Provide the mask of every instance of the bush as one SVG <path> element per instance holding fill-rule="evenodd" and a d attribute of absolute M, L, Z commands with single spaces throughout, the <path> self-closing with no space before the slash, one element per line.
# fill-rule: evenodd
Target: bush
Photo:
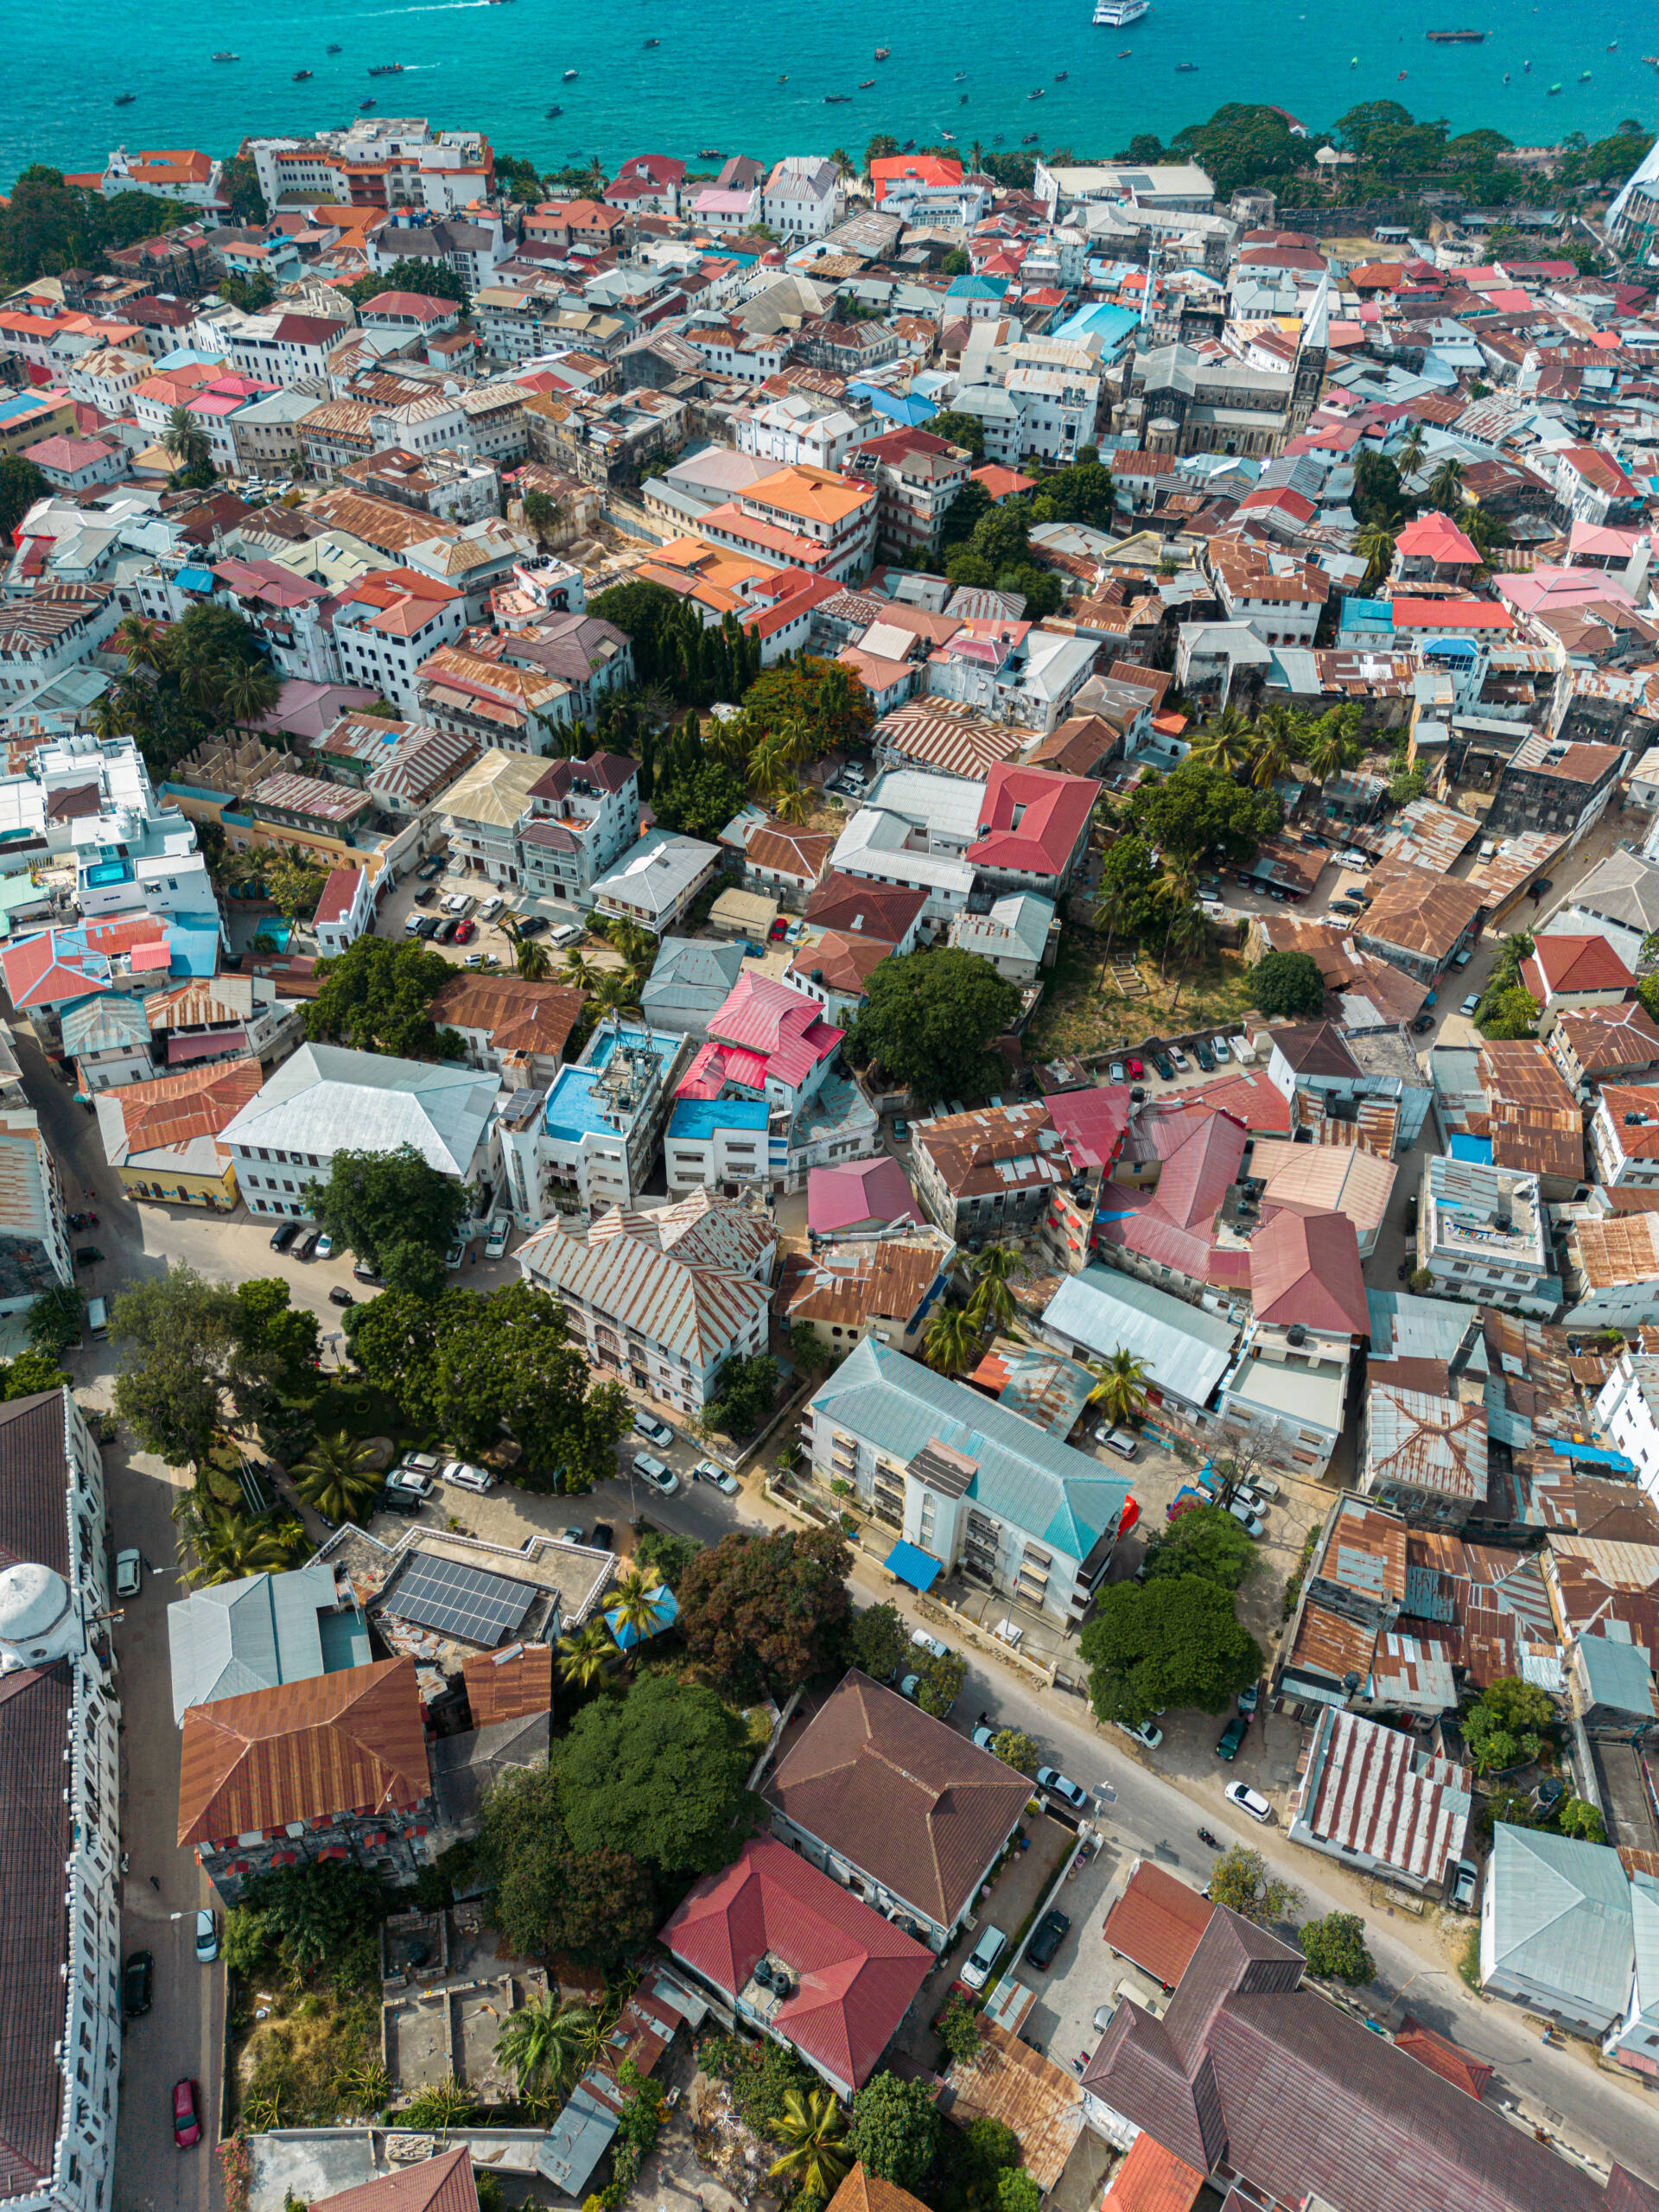
<path fill-rule="evenodd" d="M 705 2042 L 699 2053 L 703 2068 L 728 2084 L 737 2114 L 756 2135 L 776 2141 L 788 2094 L 792 2090 L 803 2095 L 823 2086 L 819 2076 L 791 2052 L 771 2042 L 751 2044 L 736 2037 L 713 2036 Z"/>
<path fill-rule="evenodd" d="M 953 2061 L 970 2060 L 982 2045 L 983 2035 L 976 2008 L 957 1992 L 953 1992 L 937 2022 L 937 2031 L 941 2046 Z"/>

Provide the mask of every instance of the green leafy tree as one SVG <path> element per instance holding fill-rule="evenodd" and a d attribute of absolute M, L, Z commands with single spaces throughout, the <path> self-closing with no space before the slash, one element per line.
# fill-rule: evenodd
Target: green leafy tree
<path fill-rule="evenodd" d="M 322 1967 L 372 1943 L 389 1908 L 390 1893 L 370 1871 L 350 1861 L 321 1860 L 255 1876 L 245 1885 L 241 1904 L 258 1922 L 261 1952 L 276 1955 L 289 1980 L 296 1984 L 313 1979 Z"/>
<path fill-rule="evenodd" d="M 289 1286 L 279 1278 L 260 1278 L 244 1281 L 234 1287 L 230 1320 L 237 1347 L 231 1377 L 239 1403 L 251 1397 L 262 1412 L 270 1408 L 261 1390 L 296 1396 L 303 1394 L 320 1362 L 320 1337 L 317 1316 L 308 1309 L 293 1307 Z"/>
<path fill-rule="evenodd" d="M 1147 1371 L 1142 1362 L 1125 1348 L 1121 1348 L 1103 1362 L 1090 1363 L 1088 1370 L 1094 1379 L 1087 1402 L 1099 1405 L 1109 1423 L 1120 1424 L 1137 1422 L 1144 1414 L 1147 1403 Z"/>
<path fill-rule="evenodd" d="M 467 1195 L 460 1180 L 433 1167 L 413 1146 L 406 1143 L 391 1151 L 340 1151 L 333 1156 L 327 1181 L 307 1185 L 306 1199 L 310 1211 L 325 1230 L 382 1274 L 389 1289 L 430 1294 L 443 1288 L 442 1257 L 466 1214 Z"/>
<path fill-rule="evenodd" d="M 1039 2212 L 1041 2198 L 1037 2184 L 1032 2175 L 1022 2168 L 1007 2168 L 997 2177 L 997 2212 Z"/>
<path fill-rule="evenodd" d="M 386 271 L 370 273 L 348 288 L 347 296 L 359 307 L 385 291 L 407 291 L 451 301 L 466 312 L 469 298 L 462 278 L 442 262 L 401 257 Z"/>
<path fill-rule="evenodd" d="M 1236 1618 L 1231 1593 L 1216 1582 L 1192 1574 L 1175 1574 L 1108 1586 L 1098 1596 L 1095 1617 L 1083 1630 L 1078 1648 L 1090 1669 L 1090 1697 L 1098 1719 L 1138 1724 L 1166 1707 L 1221 1712 L 1236 1693 L 1259 1677 L 1264 1662 L 1259 1645 Z"/>
<path fill-rule="evenodd" d="M 853 1622 L 850 1640 L 852 1662 L 879 1684 L 889 1682 L 912 1655 L 908 1628 L 895 1605 L 881 1601 L 857 1613 Z"/>
<path fill-rule="evenodd" d="M 1397 805 L 1408 805 L 1422 797 L 1427 787 L 1427 775 L 1421 765 L 1398 767 L 1392 774 L 1388 787 L 1388 797 Z"/>
<path fill-rule="evenodd" d="M 1033 1774 L 1040 1758 L 1040 1747 L 1034 1738 L 1019 1730 L 1003 1729 L 996 1732 L 990 1745 L 992 1755 L 1021 1773 Z"/>
<path fill-rule="evenodd" d="M 1020 2171 L 1021 2152 L 1019 2139 L 1005 2122 L 988 2113 L 979 2113 L 962 2126 L 947 2126 L 926 2183 L 927 2200 L 937 2212 L 1001 2212 L 1003 2181 Z"/>
<path fill-rule="evenodd" d="M 221 163 L 221 189 L 239 224 L 262 227 L 267 220 L 266 207 L 259 188 L 257 168 L 251 156 L 239 153 Z"/>
<path fill-rule="evenodd" d="M 73 1380 L 59 1365 L 54 1355 L 32 1346 L 19 1353 L 16 1357 L 0 1363 L 0 1393 L 7 1402 L 49 1391 L 59 1391 Z"/>
<path fill-rule="evenodd" d="M 432 1403 L 441 1425 L 464 1449 L 484 1452 L 507 1430 L 524 1450 L 527 1486 L 538 1487 L 555 1470 L 564 1470 L 564 1490 L 586 1489 L 614 1471 L 614 1452 L 631 1421 L 632 1409 L 620 1384 L 594 1377 L 585 1351 L 570 1342 L 561 1302 L 551 1294 L 521 1281 L 493 1294 L 452 1293 L 437 1350 Z"/>
<path fill-rule="evenodd" d="M 29 509 L 51 491 L 47 480 L 36 466 L 16 454 L 0 455 L 0 532 L 10 542 Z"/>
<path fill-rule="evenodd" d="M 943 1656 L 930 1653 L 922 1659 L 917 1701 L 923 1710 L 942 1719 L 950 1713 L 968 1675 L 966 1661 L 958 1653 L 948 1652 Z"/>
<path fill-rule="evenodd" d="M 1166 1576 L 1196 1576 L 1229 1591 L 1236 1590 L 1257 1570 L 1260 1561 L 1255 1544 L 1241 1523 L 1219 1506 L 1204 1503 L 1184 1511 L 1147 1545 L 1145 1561 L 1147 1580 Z"/>
<path fill-rule="evenodd" d="M 1020 990 L 980 956 L 951 948 L 888 958 L 874 969 L 869 980 L 867 1003 L 849 1030 L 844 1050 L 855 1066 L 878 1061 L 892 1077 L 927 1100 L 957 1094 L 973 1095 L 995 1085 L 996 1071 L 988 1050 L 992 1039 L 1005 1033 L 1019 1011 Z"/>
<path fill-rule="evenodd" d="M 558 1955 L 596 1964 L 623 1958 L 649 1937 L 657 1923 L 655 1888 L 648 1869 L 626 1847 L 602 1847 L 586 1853 L 575 1850 L 565 1828 L 557 1766 L 508 1773 L 488 1791 L 481 1806 L 474 1865 L 485 1886 L 486 1912 L 510 1949 L 521 1956 Z"/>
<path fill-rule="evenodd" d="M 1564 1835 L 1596 1844 L 1605 1844 L 1607 1839 L 1602 1814 L 1593 1804 L 1574 1796 L 1569 1796 L 1560 1801 L 1555 1812 L 1555 1825 Z"/>
<path fill-rule="evenodd" d="M 1108 847 L 1103 859 L 1093 918 L 1096 928 L 1104 933 L 1106 956 L 1117 937 L 1134 937 L 1150 925 L 1155 913 L 1160 877 L 1153 863 L 1146 840 L 1139 836 L 1119 836 Z"/>
<path fill-rule="evenodd" d="M 1160 784 L 1141 785 L 1129 803 L 1128 819 L 1135 831 L 1161 851 L 1166 868 L 1173 855 L 1239 865 L 1254 859 L 1262 840 L 1282 825 L 1282 808 L 1275 793 L 1242 786 L 1222 771 L 1188 759 Z"/>
<path fill-rule="evenodd" d="M 684 1573 L 704 1548 L 697 1540 L 652 1529 L 642 1529 L 637 1536 L 632 1557 L 639 1565 L 655 1567 L 663 1582 L 677 1591 Z"/>
<path fill-rule="evenodd" d="M 967 2062 L 974 2057 L 983 2044 L 983 2035 L 976 2010 L 959 1992 L 952 1992 L 936 2025 L 941 2047 L 953 2062 Z"/>
<path fill-rule="evenodd" d="M 166 1274 L 118 1294 L 110 1310 L 110 1332 L 124 1362 L 116 1381 L 114 1398 L 116 1414 L 131 1427 L 141 1446 L 175 1465 L 189 1467 L 205 1459 L 221 1418 L 223 1389 L 237 1346 L 233 1294 L 222 1286 L 209 1283 L 188 1265 L 174 1264 Z"/>
<path fill-rule="evenodd" d="M 970 274 L 972 270 L 971 261 L 966 251 L 959 248 L 953 248 L 944 255 L 939 265 L 941 274 L 952 278 Z"/>
<path fill-rule="evenodd" d="M 1299 1939 L 1310 1972 L 1321 1979 L 1339 1981 L 1351 1987 L 1361 1987 L 1376 1979 L 1376 1965 L 1364 1941 L 1364 1921 L 1356 1914 L 1335 1911 L 1306 1924 L 1299 1930 Z"/>
<path fill-rule="evenodd" d="M 302 1526 L 296 1520 L 249 1522 L 234 1511 L 211 1506 L 187 1510 L 181 1519 L 180 1559 L 194 1554 L 182 1568 L 184 1580 L 193 1588 L 209 1587 L 263 1573 L 282 1573 L 293 1566 L 308 1545 Z"/>
<path fill-rule="evenodd" d="M 944 410 L 931 416 L 924 426 L 929 433 L 968 451 L 977 463 L 983 461 L 985 447 L 984 426 L 981 417 L 957 410 Z"/>
<path fill-rule="evenodd" d="M 652 804 L 660 825 L 712 843 L 748 803 L 748 791 L 741 777 L 715 762 L 705 762 L 682 774 L 658 781 Z"/>
<path fill-rule="evenodd" d="M 1259 1925 L 1284 1921 L 1303 1904 L 1302 1893 L 1293 1885 L 1273 1875 L 1261 1853 L 1245 1846 L 1233 1846 L 1214 1862 L 1206 1893 L 1213 1902 Z"/>
<path fill-rule="evenodd" d="M 566 1832 L 579 1853 L 611 1849 L 637 1856 L 669 1876 L 708 1873 L 731 1861 L 754 1826 L 756 1808 L 745 1786 L 752 1757 L 744 1721 L 710 1690 L 666 1674 L 645 1674 L 623 1699 L 592 1702 L 577 1713 L 562 1749 L 560 1778 Z"/>
<path fill-rule="evenodd" d="M 766 1420 L 775 1405 L 779 1378 L 778 1361 L 769 1354 L 759 1354 L 730 1359 L 720 1370 L 715 1381 L 715 1394 L 705 1414 L 709 1424 L 740 1437 L 749 1435 Z"/>
<path fill-rule="evenodd" d="M 1535 1038 L 1541 1009 L 1537 1001 L 1523 987 L 1515 986 L 1493 994 L 1489 991 L 1476 1015 L 1478 1025 L 1488 1039 L 1502 1040 Z"/>
<path fill-rule="evenodd" d="M 938 2150 L 944 2124 L 925 2083 L 918 2080 L 906 2080 L 885 2070 L 873 2076 L 854 2097 L 848 2140 L 855 2158 L 870 2175 L 914 2193 L 922 2183 Z"/>
<path fill-rule="evenodd" d="M 31 1348 L 59 1357 L 79 1344 L 84 1331 L 85 1298 L 76 1284 L 57 1285 L 35 1300 L 27 1311 L 26 1325 Z"/>
<path fill-rule="evenodd" d="M 365 933 L 340 954 L 318 963 L 323 986 L 306 1010 L 308 1039 L 417 1059 L 448 1060 L 463 1057 L 466 1044 L 457 1030 L 437 1028 L 430 1014 L 432 1001 L 456 973 L 449 962 L 416 940 L 396 941 Z"/>
<path fill-rule="evenodd" d="M 680 1630 L 689 1654 L 744 1695 L 788 1693 L 828 1667 L 842 1650 L 850 1612 L 850 1554 L 838 1529 L 781 1529 L 762 1536 L 737 1531 L 701 1551 L 680 1580 Z"/>
<path fill-rule="evenodd" d="M 744 693 L 743 709 L 750 727 L 760 733 L 789 726 L 799 731 L 802 742 L 794 765 L 804 766 L 831 751 L 843 751 L 862 745 L 873 723 L 874 711 L 869 695 L 852 669 L 842 662 L 804 652 L 781 660 L 759 675 Z"/>
<path fill-rule="evenodd" d="M 1317 962 L 1308 953 L 1273 950 L 1264 956 L 1251 970 L 1251 994 L 1254 1005 L 1265 1014 L 1304 1019 L 1316 1017 L 1324 1007 L 1325 986 Z"/>

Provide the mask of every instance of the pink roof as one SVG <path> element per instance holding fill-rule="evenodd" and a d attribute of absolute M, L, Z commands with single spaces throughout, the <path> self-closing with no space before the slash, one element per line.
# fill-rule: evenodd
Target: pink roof
<path fill-rule="evenodd" d="M 24 457 L 39 467 L 72 473 L 104 461 L 115 450 L 103 441 L 59 435 L 45 439 L 24 449 Z"/>
<path fill-rule="evenodd" d="M 672 1954 L 732 1999 L 746 1986 L 757 1962 L 767 1955 L 786 1968 L 795 1986 L 771 2018 L 772 2031 L 822 2066 L 836 2081 L 858 2088 L 868 2078 L 935 1962 L 932 1955 L 783 1844 L 766 1837 L 747 1843 L 734 1865 L 698 1882 L 664 1928 L 661 1937 Z"/>
<path fill-rule="evenodd" d="M 1560 611 L 1598 602 L 1628 607 L 1633 604 L 1628 591 L 1611 575 L 1597 569 L 1539 567 L 1527 573 L 1503 573 L 1495 581 L 1498 594 L 1521 614 Z"/>
<path fill-rule="evenodd" d="M 908 1220 L 925 1226 L 925 1220 L 899 1161 L 885 1154 L 872 1160 L 808 1171 L 809 1229 L 816 1235 L 825 1236 L 869 1223 L 886 1224 Z"/>
<path fill-rule="evenodd" d="M 1303 495 L 1287 487 L 1261 487 L 1248 493 L 1239 503 L 1241 509 L 1279 511 L 1302 523 L 1309 522 L 1316 512 L 1314 503 Z"/>
<path fill-rule="evenodd" d="M 363 872 L 358 868 L 340 867 L 330 871 L 313 918 L 315 925 L 344 920 L 349 914 L 357 895 Z"/>
<path fill-rule="evenodd" d="M 1477 565 L 1480 558 L 1478 550 L 1449 518 L 1437 511 L 1429 511 L 1408 524 L 1395 536 L 1396 550 L 1404 556 L 1428 558 L 1442 564 Z"/>
<path fill-rule="evenodd" d="M 170 963 L 169 948 L 164 939 L 134 946 L 128 956 L 130 969 L 134 973 L 148 973 L 167 969 Z"/>
<path fill-rule="evenodd" d="M 762 1082 L 767 1076 L 791 1086 L 798 1084 L 841 1044 L 844 1033 L 823 1021 L 818 1002 L 753 970 L 746 970 L 709 1024 L 709 1037 L 722 1046 L 747 1048 L 746 1059 L 759 1058 Z M 751 1077 L 738 1074 L 736 1080 L 748 1082 Z"/>
<path fill-rule="evenodd" d="M 0 965 L 15 1011 L 22 1013 L 76 996 L 107 991 L 110 986 L 104 963 L 73 952 L 59 958 L 56 950 L 58 932 L 49 931 L 0 950 Z"/>
<path fill-rule="evenodd" d="M 1332 1333 L 1367 1334 L 1371 1327 L 1355 1227 L 1345 1215 L 1336 1213 L 1304 1214 L 1287 1206 L 1266 1217 L 1249 1243 L 1249 1279 L 1255 1319 L 1277 1325 L 1300 1324 Z"/>
<path fill-rule="evenodd" d="M 992 766 L 981 805 L 977 842 L 968 849 L 966 858 L 976 866 L 1051 876 L 1062 874 L 1085 830 L 1101 786 L 1098 781 L 1001 761 Z"/>
<path fill-rule="evenodd" d="M 1047 1100 L 1051 1121 L 1062 1137 L 1074 1169 L 1108 1167 L 1116 1158 L 1129 1118 L 1130 1100 L 1128 1086 L 1104 1086 L 1058 1094 Z"/>
<path fill-rule="evenodd" d="M 1393 626 L 1396 632 L 1406 629 L 1483 630 L 1506 631 L 1513 627 L 1513 617 L 1507 608 L 1489 601 L 1438 601 L 1395 597 L 1393 603 Z"/>
<path fill-rule="evenodd" d="M 1633 555 L 1639 539 L 1646 533 L 1633 528 L 1592 524 L 1581 518 L 1574 518 L 1569 533 L 1568 548 L 1569 563 L 1578 554 L 1591 554 L 1628 560 Z"/>

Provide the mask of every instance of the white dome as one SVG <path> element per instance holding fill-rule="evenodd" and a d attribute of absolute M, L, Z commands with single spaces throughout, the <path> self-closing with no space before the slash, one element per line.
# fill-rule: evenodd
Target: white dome
<path fill-rule="evenodd" d="M 45 1637 L 64 1617 L 69 1605 L 69 1588 L 64 1578 L 50 1568 L 27 1561 L 0 1572 L 0 1643 L 19 1647 Z"/>

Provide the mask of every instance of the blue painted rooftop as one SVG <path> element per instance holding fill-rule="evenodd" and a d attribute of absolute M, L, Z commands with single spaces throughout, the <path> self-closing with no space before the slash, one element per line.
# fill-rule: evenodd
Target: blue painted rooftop
<path fill-rule="evenodd" d="M 1491 1166 L 1494 1162 L 1493 1147 L 1491 1139 L 1455 1132 L 1449 1140 L 1450 1155 L 1455 1159 Z"/>
<path fill-rule="evenodd" d="M 668 1135 L 689 1140 L 709 1137 L 718 1129 L 747 1129 L 763 1132 L 768 1128 L 769 1109 L 765 1100 L 690 1100 L 679 1101 L 674 1107 L 669 1124 Z"/>
<path fill-rule="evenodd" d="M 180 588 L 188 591 L 211 593 L 215 586 L 215 579 L 210 568 L 191 565 L 179 569 L 175 580 Z"/>
<path fill-rule="evenodd" d="M 1393 629 L 1393 609 L 1390 602 L 1355 599 L 1349 599 L 1343 608 L 1342 624 L 1344 628 L 1363 626 Z"/>
<path fill-rule="evenodd" d="M 610 1128 L 600 1114 L 591 1095 L 601 1071 L 597 1067 L 565 1066 L 562 1068 L 548 1094 L 544 1112 L 544 1127 L 549 1135 L 577 1143 L 584 1135 L 601 1133 Z"/>

